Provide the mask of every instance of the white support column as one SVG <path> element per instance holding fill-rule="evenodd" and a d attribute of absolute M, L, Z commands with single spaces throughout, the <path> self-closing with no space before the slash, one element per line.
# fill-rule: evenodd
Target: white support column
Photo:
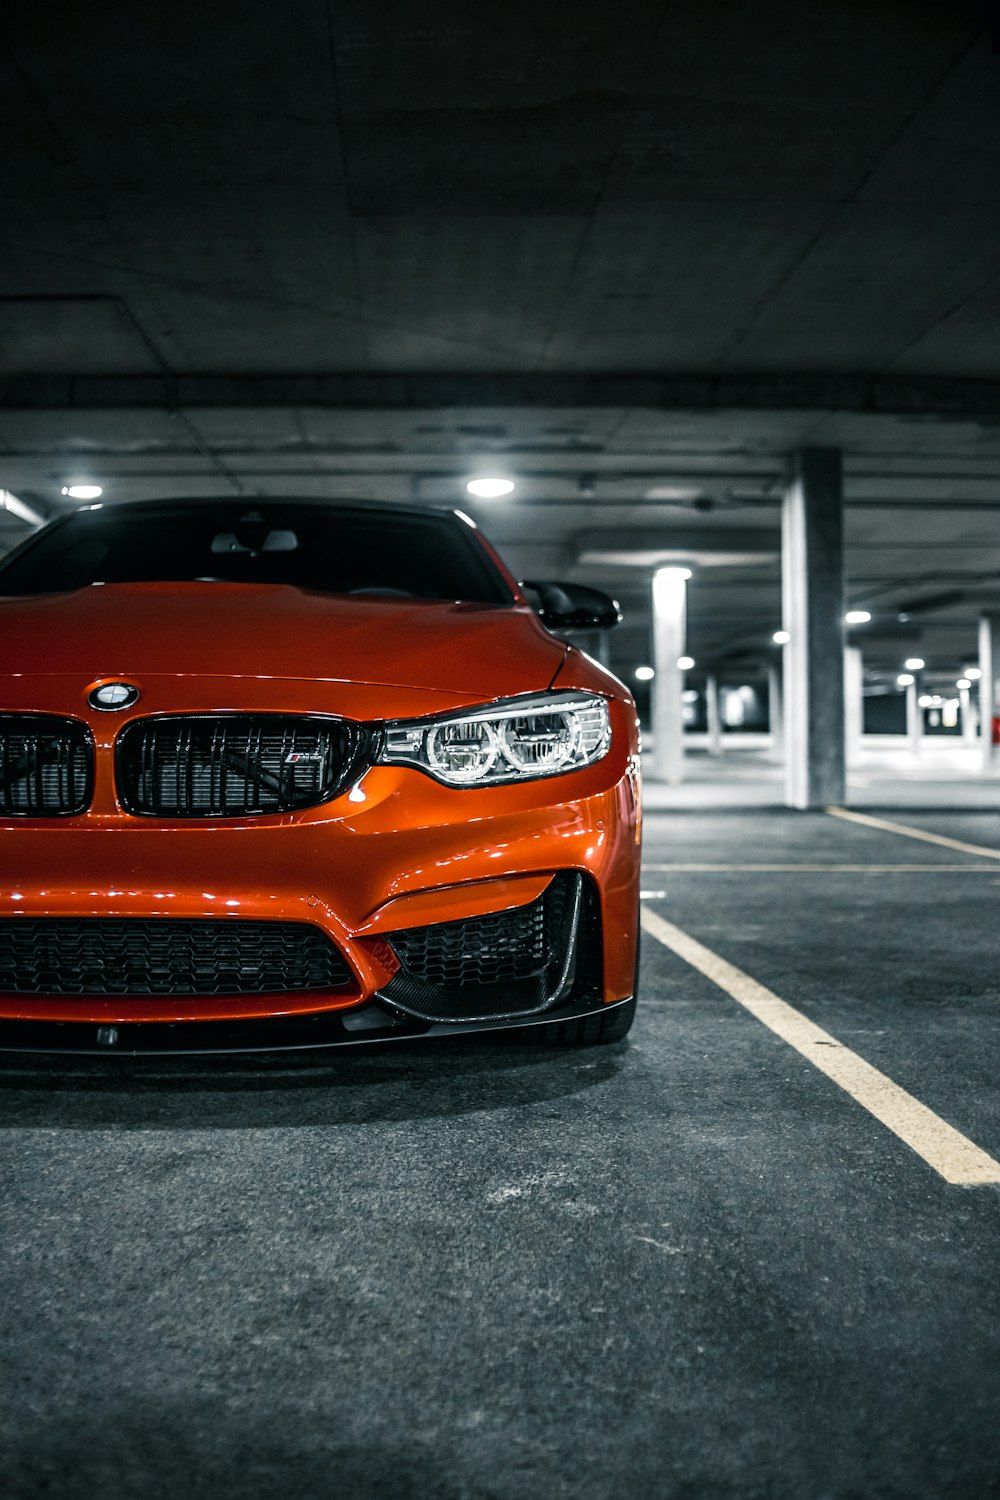
<path fill-rule="evenodd" d="M 768 670 L 768 694 L 769 726 L 771 742 L 771 758 L 779 762 L 783 759 L 784 751 L 783 698 L 781 671 L 777 665 L 769 665 Z"/>
<path fill-rule="evenodd" d="M 784 501 L 782 558 L 783 626 L 791 637 L 784 650 L 785 728 L 785 799 L 789 806 L 805 809 L 843 802 L 845 787 L 844 732 L 843 519 L 842 464 L 839 449 L 809 448 L 796 452 Z"/>
<path fill-rule="evenodd" d="M 960 718 L 963 746 L 970 749 L 975 747 L 977 738 L 976 731 L 976 720 L 970 688 L 959 688 Z"/>
<path fill-rule="evenodd" d="M 1000 766 L 1000 748 L 992 745 L 992 725 L 994 716 L 1000 711 L 1000 683 L 996 680 L 1000 672 L 1000 615 L 989 613 L 981 616 L 979 624 L 979 664 L 982 674 L 979 683 L 979 708 L 982 766 L 983 773 L 988 774 Z"/>
<path fill-rule="evenodd" d="M 844 653 L 845 713 L 845 762 L 848 767 L 857 766 L 860 757 L 863 728 L 863 662 L 860 647 L 847 646 Z"/>
<path fill-rule="evenodd" d="M 720 716 L 718 679 L 715 674 L 709 674 L 706 681 L 706 705 L 708 753 L 718 757 L 722 752 L 722 742 Z"/>
<path fill-rule="evenodd" d="M 911 754 L 919 755 L 921 747 L 923 728 L 923 710 L 919 707 L 920 684 L 915 680 L 906 686 L 906 719 L 908 743 Z"/>
<path fill-rule="evenodd" d="M 691 576 L 688 569 L 666 566 L 654 574 L 652 588 L 653 638 L 655 676 L 651 684 L 653 737 L 652 776 L 657 779 L 678 784 L 682 780 L 684 755 L 682 693 L 685 676 L 676 663 L 684 655 L 686 628 L 686 581 Z"/>

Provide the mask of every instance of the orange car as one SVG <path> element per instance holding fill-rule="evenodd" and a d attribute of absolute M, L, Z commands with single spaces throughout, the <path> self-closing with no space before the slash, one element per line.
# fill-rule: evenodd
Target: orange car
<path fill-rule="evenodd" d="M 0 1047 L 40 1050 L 203 1051 L 330 1045 L 531 1025 L 557 1043 L 614 1042 L 628 1032 L 635 1009 L 639 853 L 638 748 L 635 706 L 619 680 L 547 629 L 614 624 L 618 607 L 597 591 L 539 583 L 537 610 L 470 521 L 459 513 L 399 507 L 255 499 L 152 502 L 78 510 L 40 531 L 0 566 Z"/>

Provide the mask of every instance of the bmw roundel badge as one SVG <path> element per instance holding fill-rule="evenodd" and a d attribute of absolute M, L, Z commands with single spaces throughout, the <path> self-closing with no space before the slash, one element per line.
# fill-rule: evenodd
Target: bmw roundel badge
<path fill-rule="evenodd" d="M 135 704 L 141 695 L 134 685 L 123 682 L 107 682 L 93 688 L 88 695 L 88 703 L 95 709 L 102 711 L 117 711 L 125 709 Z"/>

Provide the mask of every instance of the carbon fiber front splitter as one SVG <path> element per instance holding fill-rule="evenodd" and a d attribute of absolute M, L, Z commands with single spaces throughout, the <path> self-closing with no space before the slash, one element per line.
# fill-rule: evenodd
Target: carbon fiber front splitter
<path fill-rule="evenodd" d="M 381 1005 L 377 1000 L 358 1010 L 240 1022 L 125 1023 L 103 1027 L 91 1022 L 62 1022 L 0 1021 L 0 1052 L 41 1053 L 111 1056 L 194 1055 L 341 1048 L 366 1044 L 525 1029 L 584 1018 L 599 1012 L 608 1014 L 629 1003 L 628 999 L 607 1004 L 599 1001 L 569 1003 L 542 1013 L 477 1021 L 422 1023 Z"/>

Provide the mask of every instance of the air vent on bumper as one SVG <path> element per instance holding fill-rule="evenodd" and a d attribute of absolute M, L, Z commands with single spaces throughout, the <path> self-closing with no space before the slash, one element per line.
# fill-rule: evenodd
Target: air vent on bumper
<path fill-rule="evenodd" d="M 425 1020 L 458 1022 L 532 1015 L 571 999 L 598 999 L 601 985 L 601 923 L 597 898 L 591 882 L 579 873 L 560 872 L 535 902 L 512 910 L 385 934 L 402 967 L 380 994 L 401 1010 Z"/>
<path fill-rule="evenodd" d="M 0 919 L 0 994 L 163 996 L 278 994 L 338 990 L 350 984 L 352 976 L 342 955 L 322 930 L 308 923 L 230 919 L 46 918 L 20 917 Z"/>

